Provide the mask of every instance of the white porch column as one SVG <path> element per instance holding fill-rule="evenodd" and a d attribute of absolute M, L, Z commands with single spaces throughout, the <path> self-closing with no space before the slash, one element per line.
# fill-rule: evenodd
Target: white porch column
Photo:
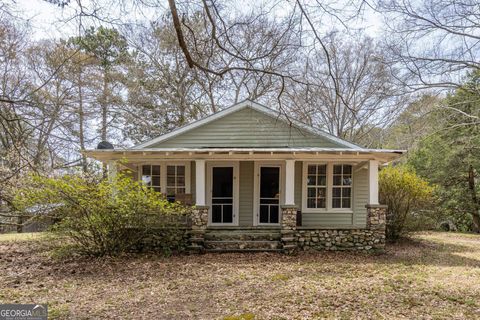
<path fill-rule="evenodd" d="M 286 164 L 285 169 L 286 172 L 285 177 L 285 205 L 295 205 L 294 195 L 295 175 L 295 160 L 286 160 Z"/>
<path fill-rule="evenodd" d="M 376 160 L 369 160 L 368 166 L 369 178 L 369 199 L 368 204 L 371 205 L 377 205 L 379 204 L 379 200 L 378 196 L 379 192 L 378 181 L 378 170 L 379 162 Z"/>
<path fill-rule="evenodd" d="M 195 172 L 196 176 L 196 205 L 199 206 L 204 206 L 206 205 L 205 196 L 206 185 L 205 174 L 205 160 L 195 160 L 196 168 Z"/>

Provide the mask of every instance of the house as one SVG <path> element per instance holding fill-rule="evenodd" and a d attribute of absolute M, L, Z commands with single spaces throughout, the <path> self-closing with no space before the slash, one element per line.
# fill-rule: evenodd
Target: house
<path fill-rule="evenodd" d="M 402 155 L 402 150 L 384 150 L 364 148 L 292 119 L 288 119 L 277 112 L 257 103 L 247 100 L 200 120 L 128 149 L 116 150 L 108 149 L 86 151 L 87 155 L 110 165 L 113 170 L 115 160 L 126 159 L 129 163 L 123 164 L 132 170 L 138 180 L 142 180 L 153 189 L 166 194 L 172 200 L 191 200 L 196 207 L 192 230 L 192 246 L 214 250 L 240 250 L 245 249 L 270 250 L 290 250 L 310 248 L 333 250 L 354 249 L 358 250 L 381 249 L 385 242 L 385 206 L 378 205 L 378 166 Z"/>

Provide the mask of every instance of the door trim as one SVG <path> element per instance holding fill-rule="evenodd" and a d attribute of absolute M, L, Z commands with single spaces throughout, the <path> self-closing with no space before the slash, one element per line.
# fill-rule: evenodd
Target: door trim
<path fill-rule="evenodd" d="M 209 207 L 208 214 L 208 226 L 239 226 L 239 161 L 217 161 L 215 162 L 206 162 L 207 172 L 206 182 L 207 188 L 207 206 Z M 233 223 L 212 223 L 212 188 L 213 168 L 216 167 L 233 167 Z"/>
<path fill-rule="evenodd" d="M 285 182 L 285 161 L 254 161 L 254 172 L 253 209 L 254 209 L 253 216 L 253 226 L 280 226 L 282 219 L 282 212 L 281 207 L 285 202 L 284 190 Z M 280 167 L 279 188 L 280 194 L 279 207 L 280 205 L 279 214 L 279 223 L 260 223 L 259 219 L 260 219 L 259 211 L 260 209 L 260 170 L 261 167 Z"/>

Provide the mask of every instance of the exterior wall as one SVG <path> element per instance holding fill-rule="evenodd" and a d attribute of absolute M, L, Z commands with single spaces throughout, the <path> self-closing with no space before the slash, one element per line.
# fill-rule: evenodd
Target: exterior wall
<path fill-rule="evenodd" d="M 227 146 L 232 147 L 345 147 L 320 136 L 298 129 L 292 126 L 280 119 L 275 119 L 270 116 L 250 108 L 245 108 L 197 128 L 151 146 L 151 148 L 169 148 L 190 147 L 194 148 L 209 147 L 223 147 Z"/>
<path fill-rule="evenodd" d="M 307 212 L 302 212 L 302 227 L 317 227 L 338 228 L 352 227 L 365 228 L 367 221 L 367 211 L 365 206 L 368 202 L 368 170 L 364 168 L 356 169 L 354 168 L 353 177 L 352 198 L 353 196 L 352 206 L 353 212 L 328 212 L 314 213 L 306 211 Z M 296 197 L 296 205 L 301 209 L 303 198 L 301 194 L 302 186 L 302 170 L 300 165 L 299 173 L 296 168 L 295 192 L 300 188 L 300 194 Z M 297 204 L 297 197 L 300 199 Z"/>
<path fill-rule="evenodd" d="M 295 164 L 295 182 L 294 193 L 295 204 L 298 208 L 302 208 L 302 180 L 303 162 L 301 161 L 296 161 Z"/>
<path fill-rule="evenodd" d="M 254 179 L 254 161 L 240 161 L 239 179 L 240 177 L 239 186 L 239 226 L 253 226 L 253 201 Z"/>
<path fill-rule="evenodd" d="M 368 181 L 369 177 L 367 168 L 364 168 L 354 171 L 353 180 L 353 208 L 354 212 L 353 219 L 353 225 L 363 227 L 365 227 L 367 222 L 367 213 L 366 204 L 368 204 L 369 196 L 369 192 Z"/>
<path fill-rule="evenodd" d="M 367 221 L 367 210 L 365 207 L 368 201 L 369 190 L 368 189 L 368 169 L 364 168 L 354 168 L 353 177 L 353 186 L 352 190 L 353 194 L 353 212 L 326 212 L 316 213 L 302 212 L 302 227 L 309 228 L 320 228 L 333 229 L 346 228 L 350 229 L 355 228 L 365 228 Z M 254 161 L 239 161 L 239 226 L 253 226 L 254 202 Z M 295 177 L 294 181 L 295 187 L 294 196 L 296 208 L 301 208 L 303 199 L 302 195 L 303 169 L 303 161 L 295 161 Z M 190 183 L 192 197 L 195 204 L 196 186 L 196 182 L 195 161 L 191 161 Z"/>
<path fill-rule="evenodd" d="M 196 203 L 196 168 L 195 161 L 191 161 L 191 166 L 190 164 L 191 170 L 191 189 L 192 199 L 193 203 Z"/>

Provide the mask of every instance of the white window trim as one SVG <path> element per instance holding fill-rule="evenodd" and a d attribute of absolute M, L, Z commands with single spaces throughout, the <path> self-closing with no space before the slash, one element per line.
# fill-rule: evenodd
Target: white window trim
<path fill-rule="evenodd" d="M 185 189 L 187 194 L 191 194 L 191 162 L 187 161 L 157 161 L 153 162 L 143 162 L 138 164 L 138 181 L 142 182 L 142 165 L 160 165 L 160 185 L 162 192 L 162 194 L 166 194 L 167 186 L 167 165 L 181 165 L 185 166 Z"/>
<path fill-rule="evenodd" d="M 239 182 L 240 178 L 239 165 L 239 161 L 219 161 L 217 162 L 207 162 L 206 166 L 207 174 L 206 178 L 207 190 L 207 206 L 209 207 L 208 212 L 208 226 L 239 226 L 239 190 L 240 186 Z M 213 167 L 233 167 L 233 215 L 234 215 L 232 223 L 213 223 L 212 220 L 212 182 Z"/>
<path fill-rule="evenodd" d="M 354 199 L 354 181 L 353 177 L 354 163 L 348 162 L 349 161 L 342 162 L 334 161 L 336 162 L 314 161 L 304 161 L 302 169 L 302 213 L 327 213 L 332 212 L 349 213 L 353 213 Z M 326 208 L 307 208 L 307 187 L 308 165 L 327 165 L 327 177 L 326 204 Z M 341 164 L 352 165 L 352 174 L 351 197 L 351 208 L 332 208 L 332 199 L 333 177 L 333 165 L 338 165 Z"/>

